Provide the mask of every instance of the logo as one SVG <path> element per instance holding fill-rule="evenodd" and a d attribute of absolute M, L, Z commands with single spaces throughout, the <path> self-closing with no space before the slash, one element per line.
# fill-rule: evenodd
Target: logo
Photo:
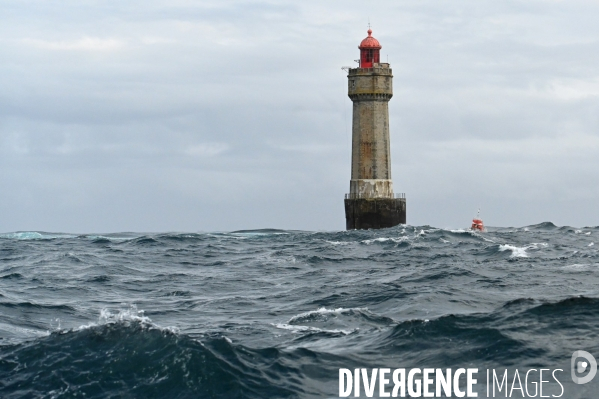
<path fill-rule="evenodd" d="M 585 384 L 591 381 L 595 376 L 597 372 L 597 362 L 593 355 L 586 351 L 581 350 L 577 350 L 572 354 L 571 361 L 571 376 L 574 383 L 579 384 Z M 578 376 L 584 374 L 588 369 L 588 374 L 585 376 Z"/>

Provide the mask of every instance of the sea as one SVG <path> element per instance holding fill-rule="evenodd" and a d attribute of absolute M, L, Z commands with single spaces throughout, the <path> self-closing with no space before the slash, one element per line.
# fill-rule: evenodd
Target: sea
<path fill-rule="evenodd" d="M 490 228 L 485 232 L 409 225 L 370 231 L 300 231 L 265 229 L 227 232 L 76 234 L 37 232 L 17 232 L 0 234 L 0 398 L 336 398 L 347 389 L 347 379 L 340 382 L 340 369 L 362 370 L 371 378 L 374 369 L 389 369 L 388 379 L 399 369 L 477 370 L 474 392 L 480 397 L 526 397 L 599 398 L 599 376 L 584 385 L 573 381 L 573 354 L 578 350 L 599 357 L 599 227 L 567 227 L 547 222 L 524 227 Z M 386 391 L 375 390 L 371 397 L 383 397 L 394 388 L 391 382 Z M 592 359 L 586 359 L 584 372 L 592 373 Z M 464 374 L 456 384 L 465 390 Z M 359 397 L 368 397 L 363 384 Z"/>

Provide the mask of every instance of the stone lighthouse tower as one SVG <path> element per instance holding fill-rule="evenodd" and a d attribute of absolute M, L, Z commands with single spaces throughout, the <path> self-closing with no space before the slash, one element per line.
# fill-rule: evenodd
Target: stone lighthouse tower
<path fill-rule="evenodd" d="M 377 39 L 372 36 L 372 30 L 368 29 L 368 36 L 360 44 L 360 63 L 358 68 L 351 68 L 348 72 L 348 95 L 353 103 L 352 142 L 352 157 L 350 191 L 345 197 L 346 229 L 376 229 L 390 227 L 406 222 L 406 200 L 404 194 L 394 194 L 391 172 L 389 121 L 388 103 L 393 94 L 392 85 L 392 71 L 389 64 L 380 62 L 380 51 L 382 47 Z"/>

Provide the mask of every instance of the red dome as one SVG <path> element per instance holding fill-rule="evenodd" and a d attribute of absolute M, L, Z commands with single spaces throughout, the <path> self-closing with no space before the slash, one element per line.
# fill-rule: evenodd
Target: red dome
<path fill-rule="evenodd" d="M 373 38 L 371 34 L 372 34 L 372 30 L 370 29 L 366 32 L 368 32 L 368 37 L 363 40 L 360 44 L 359 48 L 362 49 L 381 49 L 382 47 L 377 39 Z"/>

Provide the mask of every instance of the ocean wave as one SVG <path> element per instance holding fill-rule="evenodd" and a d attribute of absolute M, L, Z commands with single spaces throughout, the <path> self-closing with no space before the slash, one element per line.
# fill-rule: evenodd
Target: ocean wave
<path fill-rule="evenodd" d="M 341 330 L 339 329 L 329 330 L 315 327 L 299 325 L 292 325 L 284 323 L 279 323 L 275 324 L 271 324 L 275 327 L 281 329 L 289 330 L 293 332 L 303 332 L 336 334 L 340 334 L 347 335 L 357 331 L 357 329 L 351 330 Z"/>
<path fill-rule="evenodd" d="M 111 281 L 112 278 L 110 276 L 106 275 L 97 275 L 99 276 L 94 276 L 89 278 L 86 280 L 87 282 L 98 283 L 106 283 L 110 281 Z"/>
<path fill-rule="evenodd" d="M 130 245 L 148 246 L 152 246 L 163 245 L 160 241 L 153 237 L 149 236 L 141 236 L 128 241 L 126 243 Z"/>
<path fill-rule="evenodd" d="M 128 308 L 115 310 L 111 310 L 107 308 L 101 309 L 97 322 L 91 322 L 87 324 L 79 326 L 73 329 L 61 330 L 61 332 L 80 331 L 104 325 L 119 324 L 126 326 L 131 326 L 132 324 L 136 324 L 142 327 L 175 333 L 179 332 L 178 328 L 174 327 L 162 327 L 154 324 L 150 318 L 145 315 L 145 310 L 138 310 L 136 305 L 130 305 Z"/>
<path fill-rule="evenodd" d="M 506 244 L 502 244 L 504 245 L 499 245 L 499 251 L 512 251 L 512 253 L 511 257 L 528 257 L 528 255 L 526 252 L 527 247 L 519 247 L 512 245 Z"/>
<path fill-rule="evenodd" d="M 44 329 L 37 329 L 15 325 L 7 322 L 0 322 L 0 346 L 12 343 L 15 341 L 23 341 L 23 338 L 27 340 L 47 336 L 51 334 L 50 330 Z"/>
<path fill-rule="evenodd" d="M 61 311 L 74 312 L 75 308 L 71 306 L 62 304 L 45 304 L 28 301 L 14 302 L 0 301 L 0 308 L 12 308 L 25 310 L 28 309 L 35 309 L 46 310 Z"/>
<path fill-rule="evenodd" d="M 522 228 L 495 228 L 479 233 L 420 226 L 401 226 L 383 230 L 322 232 L 255 230 L 227 233 L 119 233 L 47 239 L 0 239 L 0 397 L 120 397 L 307 398 L 335 397 L 339 368 L 404 367 L 555 367 L 568 366 L 573 350 L 583 349 L 598 354 L 599 302 L 595 297 L 599 276 L 599 254 L 592 243 L 598 227 L 559 228 L 551 223 Z M 569 398 L 587 399 L 567 392 Z"/>
<path fill-rule="evenodd" d="M 140 237 L 140 234 L 132 233 L 112 233 L 114 234 L 97 235 L 99 234 L 91 235 L 83 235 L 76 237 L 78 238 L 90 240 L 91 242 L 96 244 L 105 243 L 117 243 L 134 239 Z"/>
<path fill-rule="evenodd" d="M 4 239 L 27 240 L 47 240 L 61 238 L 73 238 L 77 237 L 74 235 L 59 233 L 54 233 L 32 232 L 14 232 L 12 233 L 8 233 L 0 234 L 0 239 L 4 238 Z"/>
<path fill-rule="evenodd" d="M 595 270 L 599 270 L 599 263 L 592 263 L 590 264 L 576 264 L 568 265 L 561 267 L 564 270 L 581 272 Z"/>
<path fill-rule="evenodd" d="M 570 296 L 560 300 L 556 301 L 545 300 L 539 305 L 526 310 L 527 314 L 531 314 L 548 316 L 552 319 L 559 319 L 564 317 L 564 315 L 572 316 L 579 315 L 593 315 L 592 323 L 599 327 L 599 320 L 597 317 L 599 314 L 599 298 L 578 295 L 576 296 Z"/>
<path fill-rule="evenodd" d="M 406 242 L 410 239 L 406 236 L 402 237 L 380 237 L 372 239 L 367 239 L 360 242 L 367 245 L 370 245 L 374 243 L 381 243 L 390 242 L 398 244 Z"/>
<path fill-rule="evenodd" d="M 0 279 L 19 279 L 23 278 L 23 275 L 19 273 L 15 272 L 0 276 Z"/>
<path fill-rule="evenodd" d="M 241 230 L 233 231 L 226 234 L 237 236 L 254 237 L 261 237 L 277 235 L 287 235 L 293 232 L 291 231 L 275 229 L 257 229 L 253 230 Z"/>
<path fill-rule="evenodd" d="M 335 246 L 336 245 L 349 245 L 353 244 L 353 242 L 343 241 L 326 241 L 326 240 L 324 241 L 330 244 Z"/>
<path fill-rule="evenodd" d="M 558 226 L 551 222 L 543 222 L 538 224 L 526 226 L 525 228 L 529 231 L 533 230 L 548 231 L 554 230 L 558 229 Z"/>
<path fill-rule="evenodd" d="M 328 309 L 325 307 L 321 307 L 315 310 L 301 313 L 292 317 L 285 323 L 277 323 L 278 328 L 286 328 L 298 332 L 319 332 L 348 334 L 354 332 L 385 328 L 396 323 L 392 318 L 373 313 L 366 308 L 342 308 Z"/>
<path fill-rule="evenodd" d="M 584 347 L 588 349 L 599 349 L 599 345 L 594 340 L 595 334 L 581 338 L 579 328 L 595 330 L 599 327 L 599 299 L 581 296 L 572 296 L 557 301 L 528 298 L 521 298 L 508 301 L 502 306 L 488 312 L 444 315 L 431 319 L 419 318 L 400 322 L 390 328 L 382 331 L 369 339 L 370 350 L 379 350 L 382 356 L 401 356 L 406 366 L 418 367 L 419 364 L 430 364 L 431 359 L 435 359 L 434 363 L 448 367 L 462 364 L 491 362 L 506 367 L 514 365 L 517 358 L 520 363 L 527 360 L 549 359 L 547 364 L 555 364 L 555 356 L 567 363 L 569 354 L 585 341 Z M 540 340 L 538 334 L 556 336 L 574 343 L 564 350 L 546 347 L 546 341 Z M 573 329 L 570 323 L 574 320 L 585 320 L 585 324 Z"/>
<path fill-rule="evenodd" d="M 255 350 L 233 345 L 225 338 L 212 339 L 205 342 L 198 342 L 186 336 L 163 330 L 145 328 L 142 321 L 136 320 L 129 324 L 111 323 L 74 331 L 56 333 L 21 344 L 0 347 L 0 372 L 2 376 L 2 392 L 4 397 L 45 397 L 49 395 L 64 397 L 84 397 L 97 398 L 115 395 L 137 397 L 170 397 L 189 398 L 200 397 L 223 398 L 262 398 L 267 397 L 288 398 L 295 397 L 304 390 L 295 376 L 302 375 L 298 370 L 287 365 L 283 355 L 275 349 Z M 280 379 L 283 374 L 289 376 L 284 380 Z"/>
<path fill-rule="evenodd" d="M 387 356 L 393 356 L 401 355 L 406 365 L 431 364 L 430 358 L 436 359 L 436 363 L 449 367 L 454 365 L 480 363 L 492 359 L 508 368 L 517 356 L 521 358 L 524 351 L 530 357 L 539 356 L 540 352 L 532 350 L 523 342 L 512 337 L 507 330 L 494 324 L 494 318 L 486 315 L 448 315 L 433 319 L 421 319 L 406 321 L 400 323 L 374 341 L 372 346 Z"/>
<path fill-rule="evenodd" d="M 546 243 L 532 243 L 522 247 L 514 246 L 516 245 L 505 244 L 499 245 L 499 251 L 510 251 L 513 253 L 510 257 L 515 258 L 524 258 L 529 257 L 527 250 L 536 250 L 540 248 L 545 248 L 549 245 Z"/>
<path fill-rule="evenodd" d="M 331 309 L 326 309 L 324 306 L 316 310 L 305 312 L 292 317 L 288 322 L 292 324 L 297 322 L 301 322 L 310 321 L 323 316 L 332 315 L 353 314 L 357 312 L 361 313 L 368 310 L 367 308 L 353 308 L 347 309 L 343 308 Z"/>

